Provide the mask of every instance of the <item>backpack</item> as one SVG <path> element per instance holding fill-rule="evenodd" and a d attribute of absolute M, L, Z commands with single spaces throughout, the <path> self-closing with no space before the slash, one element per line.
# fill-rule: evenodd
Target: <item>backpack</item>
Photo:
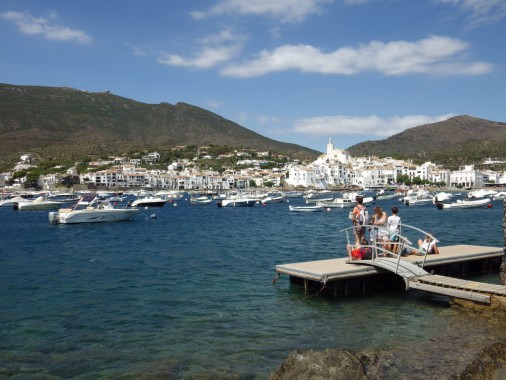
<path fill-rule="evenodd" d="M 368 212 L 366 208 L 362 209 L 361 208 L 359 214 L 356 215 L 356 220 L 359 225 L 364 225 L 368 224 L 369 221 L 369 217 Z"/>

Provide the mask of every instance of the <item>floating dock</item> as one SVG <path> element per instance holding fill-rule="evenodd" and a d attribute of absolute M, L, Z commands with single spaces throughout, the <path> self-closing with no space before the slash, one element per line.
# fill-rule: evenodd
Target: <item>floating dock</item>
<path fill-rule="evenodd" d="M 318 286 L 321 291 L 330 289 L 336 295 L 346 295 L 358 293 L 366 293 L 370 286 L 375 287 L 388 285 L 403 284 L 402 277 L 386 269 L 376 266 L 358 262 L 350 262 L 349 257 L 277 265 L 275 269 L 279 276 L 283 274 L 289 275 L 292 283 L 303 284 L 306 292 L 309 288 Z M 463 277 L 487 273 L 499 267 L 504 255 L 504 249 L 497 247 L 470 245 L 455 245 L 451 246 L 439 247 L 440 255 L 427 255 L 424 262 L 424 256 L 410 256 L 402 257 L 401 260 L 420 266 L 426 270 L 441 276 Z M 428 291 L 435 284 L 427 285 L 418 285 L 410 280 L 407 285 L 412 288 L 417 288 Z M 449 287 L 448 281 L 441 281 L 440 288 Z M 446 291 L 451 296 L 460 294 L 459 291 L 451 292 Z M 502 293 L 506 287 L 498 291 Z M 483 297 L 477 297 L 482 302 Z M 445 294 L 441 292 L 434 293 Z"/>

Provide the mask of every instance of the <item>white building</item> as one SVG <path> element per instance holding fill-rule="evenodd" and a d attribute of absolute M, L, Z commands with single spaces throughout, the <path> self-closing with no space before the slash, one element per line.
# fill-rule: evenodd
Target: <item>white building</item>
<path fill-rule="evenodd" d="M 450 178 L 450 186 L 459 186 L 467 188 L 479 188 L 483 187 L 484 183 L 483 178 L 483 173 L 474 169 L 474 165 L 466 165 L 458 170 L 451 173 Z"/>

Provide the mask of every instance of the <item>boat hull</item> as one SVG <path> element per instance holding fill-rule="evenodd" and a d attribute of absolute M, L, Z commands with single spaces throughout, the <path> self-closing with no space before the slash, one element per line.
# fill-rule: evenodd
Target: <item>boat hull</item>
<path fill-rule="evenodd" d="M 58 212 L 49 212 L 49 221 L 54 224 L 70 224 L 87 223 L 110 222 L 128 221 L 134 219 L 139 211 L 138 209 L 111 209 L 105 210 L 96 209 L 92 210 L 61 210 Z"/>
<path fill-rule="evenodd" d="M 132 207 L 163 207 L 167 201 L 165 200 L 161 200 L 159 201 L 135 201 L 132 203 Z"/>
<path fill-rule="evenodd" d="M 292 212 L 320 212 L 324 210 L 323 206 L 289 206 L 289 211 Z"/>
<path fill-rule="evenodd" d="M 250 207 L 255 205 L 258 201 L 257 199 L 241 199 L 229 200 L 225 199 L 217 204 L 221 207 Z"/>
<path fill-rule="evenodd" d="M 472 200 L 463 200 L 452 203 L 446 204 L 448 203 L 443 203 L 442 208 L 439 204 L 437 208 L 450 209 L 456 209 L 477 208 L 487 206 L 488 208 L 492 201 L 488 198 L 484 198 L 486 199 Z"/>
<path fill-rule="evenodd" d="M 54 210 L 60 208 L 58 207 L 62 207 L 62 203 L 60 202 L 46 201 L 48 202 L 22 202 L 14 203 L 12 207 L 16 210 L 22 211 L 35 210 Z"/>

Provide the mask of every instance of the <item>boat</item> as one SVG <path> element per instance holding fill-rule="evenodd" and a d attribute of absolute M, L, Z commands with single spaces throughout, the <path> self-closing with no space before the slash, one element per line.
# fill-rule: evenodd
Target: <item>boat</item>
<path fill-rule="evenodd" d="M 321 206 L 325 208 L 335 208 L 354 207 L 356 204 L 356 197 L 360 194 L 352 192 L 350 193 L 344 193 L 342 197 L 338 197 L 328 200 L 321 200 L 316 202 L 316 206 Z M 366 205 L 374 202 L 374 197 L 364 197 L 362 204 Z"/>
<path fill-rule="evenodd" d="M 440 192 L 436 194 L 435 195 L 433 198 L 433 203 L 435 204 L 439 202 L 443 202 L 447 201 L 453 197 L 453 194 L 448 192 Z"/>
<path fill-rule="evenodd" d="M 334 199 L 327 201 L 318 201 L 316 202 L 316 206 L 328 208 L 336 208 L 353 207 L 356 205 L 356 201 L 350 199 L 344 198 L 334 198 Z"/>
<path fill-rule="evenodd" d="M 470 199 L 459 200 L 455 201 L 457 202 L 450 203 L 438 202 L 437 205 L 438 209 L 445 209 L 468 208 L 476 208 L 486 206 L 491 208 L 491 202 L 490 198 L 485 198 L 481 199 L 475 199 L 469 200 Z"/>
<path fill-rule="evenodd" d="M 138 199 L 132 202 L 131 206 L 134 207 L 163 207 L 167 201 L 167 200 L 160 197 L 151 196 L 147 196 Z"/>
<path fill-rule="evenodd" d="M 24 198 L 20 196 L 13 196 L 15 197 L 7 198 L 6 198 L 0 201 L 0 207 L 13 207 L 15 203 L 20 203 L 18 202 L 26 201 L 31 202 L 31 200 Z"/>
<path fill-rule="evenodd" d="M 88 205 L 84 205 L 81 201 L 77 202 L 74 208 L 62 208 L 57 211 L 49 212 L 49 221 L 53 224 L 70 224 L 85 223 L 108 222 L 128 221 L 134 219 L 140 210 L 133 208 L 115 208 L 109 201 L 101 202 L 96 197 L 90 201 L 85 200 L 83 196 L 83 200 Z"/>
<path fill-rule="evenodd" d="M 258 199 L 250 198 L 238 198 L 234 199 L 225 199 L 218 202 L 218 207 L 250 207 L 255 205 L 255 204 L 260 201 Z"/>
<path fill-rule="evenodd" d="M 467 197 L 470 199 L 474 199 L 488 197 L 493 197 L 496 193 L 497 195 L 497 191 L 484 189 L 479 189 L 481 190 L 472 191 L 467 194 Z"/>
<path fill-rule="evenodd" d="M 280 193 L 271 193 L 273 194 L 269 194 L 264 198 L 261 201 L 262 204 L 279 203 L 285 202 L 284 201 L 284 195 Z"/>
<path fill-rule="evenodd" d="M 308 204 L 315 204 L 318 202 L 330 202 L 335 198 L 330 197 L 324 198 L 306 198 L 305 196 L 305 203 Z"/>
<path fill-rule="evenodd" d="M 202 196 L 198 197 L 194 197 L 190 198 L 190 204 L 193 205 L 207 205 L 212 203 L 212 199 L 207 197 L 208 196 Z"/>
<path fill-rule="evenodd" d="M 393 190 L 392 189 L 388 189 L 382 188 L 383 189 L 379 189 L 374 196 L 376 200 L 382 200 L 393 199 L 399 197 L 400 195 Z"/>
<path fill-rule="evenodd" d="M 317 206 L 294 206 L 290 205 L 289 207 L 289 211 L 292 212 L 319 212 L 324 210 L 324 208 L 325 207 L 316 205 Z"/>
<path fill-rule="evenodd" d="M 39 196 L 32 201 L 28 200 L 18 201 L 13 203 L 13 209 L 21 211 L 32 210 L 47 210 L 56 209 L 62 206 L 62 202 L 58 201 L 49 200 L 43 196 Z"/>

